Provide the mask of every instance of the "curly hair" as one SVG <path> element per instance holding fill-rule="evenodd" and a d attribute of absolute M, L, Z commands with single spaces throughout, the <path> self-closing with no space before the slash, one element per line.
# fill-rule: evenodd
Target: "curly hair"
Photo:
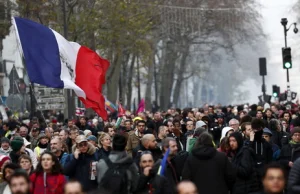
<path fill-rule="evenodd" d="M 55 156 L 52 152 L 48 151 L 46 151 L 42 153 L 40 157 L 40 161 L 37 166 L 35 172 L 37 174 L 43 173 L 44 171 L 44 170 L 41 163 L 42 163 L 43 156 L 46 155 L 50 155 L 54 164 L 52 167 L 51 172 L 53 174 L 62 174 L 63 172 L 63 170 L 61 164 L 60 164 L 58 159 L 56 155 Z"/>

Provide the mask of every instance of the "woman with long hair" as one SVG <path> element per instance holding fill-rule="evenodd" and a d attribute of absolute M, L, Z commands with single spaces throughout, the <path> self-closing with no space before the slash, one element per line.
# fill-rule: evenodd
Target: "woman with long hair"
<path fill-rule="evenodd" d="M 43 193 L 52 194 L 62 194 L 64 193 L 63 189 L 66 182 L 65 177 L 62 173 L 62 168 L 59 162 L 57 157 L 52 153 L 48 151 L 46 151 L 41 154 L 40 158 L 40 162 L 39 162 L 35 171 L 30 177 L 30 181 L 32 182 L 31 194 L 39 194 Z"/>
<path fill-rule="evenodd" d="M 99 150 L 100 156 L 103 157 L 108 157 L 110 153 L 111 149 L 111 138 L 109 134 L 107 133 L 101 132 L 99 137 L 98 142 L 101 147 Z"/>
<path fill-rule="evenodd" d="M 20 165 L 22 169 L 26 171 L 28 175 L 31 175 L 33 171 L 33 167 L 31 158 L 28 155 L 24 154 L 20 156 L 18 160 L 19 164 Z"/>

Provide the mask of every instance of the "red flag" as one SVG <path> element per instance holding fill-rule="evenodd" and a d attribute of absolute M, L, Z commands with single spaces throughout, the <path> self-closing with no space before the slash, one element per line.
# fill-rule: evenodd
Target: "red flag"
<path fill-rule="evenodd" d="M 84 91 L 86 95 L 86 99 L 80 98 L 80 99 L 84 104 L 86 108 L 92 108 L 103 120 L 107 120 L 107 113 L 105 107 L 105 100 L 102 94 L 102 86 L 105 82 L 106 72 L 109 66 L 109 61 L 102 58 L 95 52 L 86 47 L 81 46 L 79 50 L 77 59 L 76 64 L 76 70 L 75 68 L 76 74 L 75 83 Z"/>
<path fill-rule="evenodd" d="M 120 117 L 124 116 L 126 111 L 119 102 L 118 109 L 118 117 Z"/>
<path fill-rule="evenodd" d="M 141 112 L 144 112 L 145 110 L 145 103 L 144 99 L 142 99 L 139 104 L 138 109 L 136 113 L 136 115 Z"/>

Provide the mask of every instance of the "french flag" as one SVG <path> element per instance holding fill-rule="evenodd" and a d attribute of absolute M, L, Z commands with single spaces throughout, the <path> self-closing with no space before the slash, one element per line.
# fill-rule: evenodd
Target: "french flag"
<path fill-rule="evenodd" d="M 107 117 L 107 113 L 105 109 L 105 100 L 102 94 L 102 86 L 105 82 L 105 78 L 106 72 L 109 66 L 109 62 L 101 57 L 95 52 L 86 47 L 82 46 L 77 43 L 68 41 L 61 35 L 55 31 L 47 27 L 33 21 L 17 17 L 14 17 L 14 24 L 17 36 L 21 46 L 20 50 L 24 57 L 27 71 L 31 82 L 54 88 L 61 88 L 72 89 L 84 104 L 85 104 L 86 108 L 91 108 L 100 116 L 105 120 Z"/>

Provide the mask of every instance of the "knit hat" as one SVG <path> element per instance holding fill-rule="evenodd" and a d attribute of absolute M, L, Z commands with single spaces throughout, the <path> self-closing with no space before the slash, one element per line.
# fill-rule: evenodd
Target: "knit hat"
<path fill-rule="evenodd" d="M 272 136 L 272 132 L 267 128 L 264 128 L 263 130 L 263 134 L 265 134 L 271 136 Z"/>
<path fill-rule="evenodd" d="M 90 135 L 87 139 L 88 141 L 92 141 L 97 142 L 97 138 L 93 135 Z"/>
<path fill-rule="evenodd" d="M 291 135 L 292 136 L 293 136 L 295 132 L 296 133 L 300 133 L 300 127 L 296 127 L 292 130 Z"/>
<path fill-rule="evenodd" d="M 1 169 L 3 165 L 6 161 L 10 161 L 10 160 L 9 156 L 4 155 L 0 155 L 0 167 Z"/>
<path fill-rule="evenodd" d="M 5 142 L 10 144 L 10 140 L 6 137 L 2 137 L 1 140 L 1 144 Z"/>
<path fill-rule="evenodd" d="M 12 150 L 16 152 L 20 150 L 24 144 L 24 141 L 22 137 L 16 136 L 11 142 L 11 146 Z"/>
<path fill-rule="evenodd" d="M 127 143 L 127 141 L 126 137 L 122 136 L 124 135 L 116 134 L 113 139 L 113 150 L 118 151 L 124 151 Z"/>

